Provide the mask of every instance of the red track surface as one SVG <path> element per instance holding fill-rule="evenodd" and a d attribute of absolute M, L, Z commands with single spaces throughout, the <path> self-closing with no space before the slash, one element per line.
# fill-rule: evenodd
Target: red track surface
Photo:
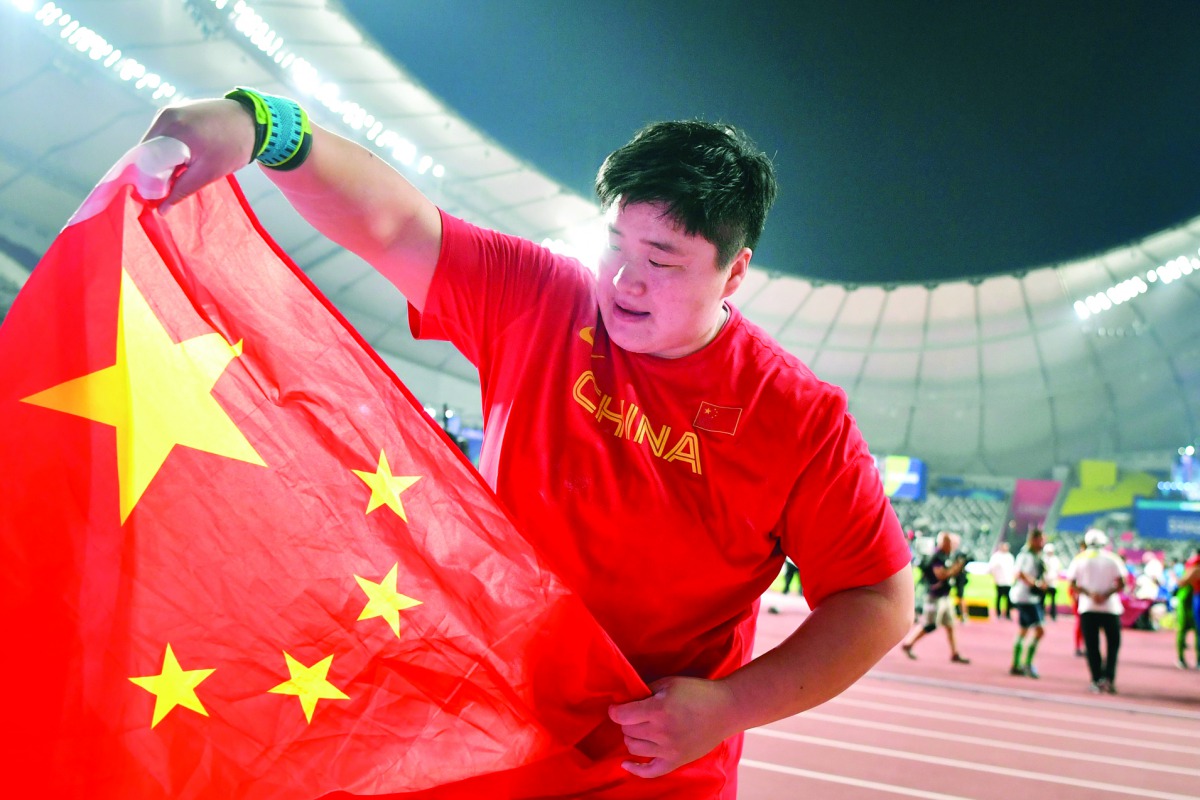
<path fill-rule="evenodd" d="M 748 732 L 739 780 L 741 800 L 804 800 L 902 797 L 998 800 L 1145 798 L 1180 800 L 1200 798 L 1200 671 L 1175 668 L 1174 631 L 1123 630 L 1115 696 L 1090 694 L 1086 660 L 1073 654 L 1073 616 L 1049 622 L 1035 660 L 1040 680 L 1008 675 L 1017 624 L 1003 620 L 969 622 L 957 628 L 960 651 L 973 661 L 968 665 L 951 664 L 945 636 L 940 630 L 922 639 L 912 662 L 897 648 L 845 694 L 809 712 Z M 766 596 L 759 622 L 758 651 L 773 647 L 802 621 L 808 609 L 795 597 Z M 782 610 L 777 616 L 765 612 L 772 602 Z"/>

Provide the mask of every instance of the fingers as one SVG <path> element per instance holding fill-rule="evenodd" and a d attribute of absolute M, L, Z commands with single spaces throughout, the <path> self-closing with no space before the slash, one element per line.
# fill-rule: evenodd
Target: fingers
<path fill-rule="evenodd" d="M 662 747 L 653 740 L 632 735 L 627 733 L 624 737 L 624 741 L 627 751 L 633 756 L 644 759 L 650 759 L 663 756 Z"/>
<path fill-rule="evenodd" d="M 199 173 L 190 169 L 185 164 L 182 169 L 177 172 L 168 194 L 160 204 L 158 209 L 161 214 L 166 214 L 171 207 L 198 191 L 203 185 L 200 180 L 194 177 Z"/>
<path fill-rule="evenodd" d="M 660 758 L 655 758 L 645 763 L 630 761 L 626 761 L 621 764 L 623 768 L 634 775 L 643 778 L 653 778 L 662 776 L 672 771 L 674 767 L 664 759 Z"/>
<path fill-rule="evenodd" d="M 610 718 L 613 722 L 621 726 L 635 725 L 649 721 L 661 706 L 661 694 L 657 692 L 651 697 L 627 703 L 611 705 L 608 710 Z"/>
<path fill-rule="evenodd" d="M 646 700 L 610 707 L 610 717 L 621 725 L 625 747 L 631 756 L 645 761 L 624 761 L 621 766 L 631 773 L 643 778 L 651 778 L 667 774 L 681 763 L 675 755 L 669 752 L 664 740 L 668 738 L 652 713 L 651 703 L 656 699 L 652 697 Z"/>
<path fill-rule="evenodd" d="M 170 191 L 159 206 L 159 212 L 165 214 L 175 205 L 193 195 L 209 183 L 224 176 L 224 172 L 205 169 L 205 165 L 201 159 L 193 158 L 192 162 L 182 167 L 177 173 L 171 186 Z"/>
<path fill-rule="evenodd" d="M 625 770 L 644 779 L 666 774 L 708 752 L 722 737 L 694 724 L 705 716 L 705 702 L 711 701 L 713 682 L 697 679 L 666 678 L 652 683 L 650 687 L 654 694 L 645 699 L 609 706 L 609 717 L 621 727 L 625 746 L 633 759 L 621 764 Z"/>

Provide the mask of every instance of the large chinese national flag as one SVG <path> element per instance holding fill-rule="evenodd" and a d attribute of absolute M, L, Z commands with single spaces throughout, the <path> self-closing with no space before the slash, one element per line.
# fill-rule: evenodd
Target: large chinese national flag
<path fill-rule="evenodd" d="M 162 217 L 141 198 L 162 190 L 146 182 L 159 151 L 141 147 L 109 175 L 37 266 L 0 328 L 0 631 L 1 784 L 7 797 L 152 798 L 313 798 L 334 790 L 370 793 L 411 791 L 576 752 L 577 742 L 612 739 L 601 730 L 608 704 L 646 695 L 645 687 L 576 597 L 545 569 L 479 479 L 391 372 L 259 228 L 232 178 L 215 184 Z"/>

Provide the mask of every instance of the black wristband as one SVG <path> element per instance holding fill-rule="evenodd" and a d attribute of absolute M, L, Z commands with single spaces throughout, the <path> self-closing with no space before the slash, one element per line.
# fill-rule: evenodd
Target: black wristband
<path fill-rule="evenodd" d="M 237 91 L 228 93 L 225 98 L 234 100 L 246 109 L 254 123 L 255 137 L 251 156 L 248 163 L 254 163 L 258 154 L 262 151 L 266 133 L 266 126 L 259 122 L 257 112 L 254 101 L 244 93 Z"/>

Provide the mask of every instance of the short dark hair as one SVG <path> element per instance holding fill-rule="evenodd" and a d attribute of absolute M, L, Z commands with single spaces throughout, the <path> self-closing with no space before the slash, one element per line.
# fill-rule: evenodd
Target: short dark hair
<path fill-rule="evenodd" d="M 631 141 L 608 156 L 600 167 L 594 186 L 602 207 L 608 209 L 614 202 L 627 203 L 655 202 L 665 204 L 667 213 L 691 235 L 699 234 L 716 246 L 719 266 L 727 265 L 742 247 L 755 248 L 762 233 L 768 211 L 776 196 L 777 186 L 771 161 L 744 132 L 730 125 L 691 120 L 653 123 L 637 132 Z"/>

